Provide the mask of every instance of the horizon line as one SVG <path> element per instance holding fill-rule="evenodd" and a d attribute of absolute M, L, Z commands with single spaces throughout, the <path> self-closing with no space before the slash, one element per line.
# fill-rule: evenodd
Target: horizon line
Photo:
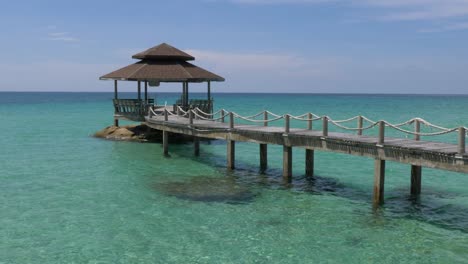
<path fill-rule="evenodd" d="M 338 93 L 330 92 L 271 92 L 211 92 L 211 94 L 284 94 L 304 94 L 327 95 L 420 95 L 443 96 L 468 96 L 468 93 L 371 93 L 349 92 L 350 93 L 342 92 L 336 92 Z M 112 91 L 0 91 L 0 93 L 111 93 L 115 93 Z M 166 91 L 152 92 L 148 91 L 148 93 L 182 93 L 177 91 L 171 92 Z M 206 94 L 206 92 L 191 92 L 194 94 Z M 134 92 L 124 91 L 118 93 L 137 93 L 136 91 Z"/>

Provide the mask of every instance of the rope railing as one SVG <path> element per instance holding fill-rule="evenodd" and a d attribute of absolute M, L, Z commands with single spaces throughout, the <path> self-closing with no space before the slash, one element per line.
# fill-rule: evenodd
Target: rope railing
<path fill-rule="evenodd" d="M 378 145 L 383 145 L 385 137 L 385 127 L 389 127 L 395 130 L 405 134 L 414 136 L 414 140 L 420 140 L 420 136 L 436 136 L 448 134 L 458 131 L 459 137 L 458 151 L 460 155 L 465 153 L 465 140 L 468 128 L 463 126 L 455 128 L 447 128 L 433 124 L 419 117 L 413 118 L 401 123 L 394 124 L 385 120 L 374 121 L 364 116 L 359 115 L 347 119 L 335 120 L 327 116 L 320 116 L 313 113 L 307 113 L 296 116 L 288 114 L 283 115 L 279 115 L 266 110 L 260 112 L 249 116 L 243 116 L 238 113 L 221 109 L 214 113 L 207 113 L 198 108 L 199 107 L 185 111 L 178 105 L 176 113 L 164 109 L 163 113 L 157 113 L 150 107 L 148 114 L 150 118 L 155 117 L 157 118 L 163 116 L 166 122 L 169 116 L 175 116 L 188 117 L 191 126 L 194 118 L 207 121 L 220 122 L 225 123 L 227 117 L 230 129 L 234 128 L 235 119 L 238 119 L 253 123 L 263 123 L 263 126 L 268 126 L 269 123 L 284 119 L 285 123 L 284 129 L 285 133 L 289 133 L 291 128 L 290 125 L 290 120 L 304 121 L 307 122 L 307 129 L 312 131 L 312 125 L 314 121 L 322 120 L 322 135 L 328 137 L 328 125 L 331 124 L 341 129 L 348 131 L 357 131 L 358 136 L 362 135 L 362 132 L 373 128 L 379 126 Z M 420 132 L 420 124 L 432 129 L 440 130 L 435 132 Z M 357 127 L 351 127 L 344 124 L 357 120 Z M 414 131 L 402 127 L 414 124 Z M 369 125 L 364 126 L 364 120 Z"/>

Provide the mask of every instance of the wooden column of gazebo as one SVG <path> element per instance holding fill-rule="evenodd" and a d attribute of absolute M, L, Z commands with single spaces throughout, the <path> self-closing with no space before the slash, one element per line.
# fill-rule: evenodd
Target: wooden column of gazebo
<path fill-rule="evenodd" d="M 211 81 L 224 81 L 224 78 L 188 62 L 194 60 L 194 57 L 184 52 L 165 43 L 161 44 L 132 56 L 132 58 L 141 60 L 138 62 L 127 66 L 100 77 L 101 80 L 114 80 L 114 124 L 118 127 L 118 119 L 124 119 L 134 121 L 145 121 L 144 117 L 148 114 L 149 107 L 164 107 L 155 105 L 154 99 L 148 98 L 148 86 L 158 86 L 163 82 L 173 83 L 175 82 L 182 83 L 182 91 L 181 98 L 175 104 L 187 109 L 191 107 L 197 107 L 206 112 L 212 112 L 213 106 L 213 101 L 211 97 Z M 137 81 L 137 99 L 122 99 L 118 97 L 118 81 Z M 189 100 L 189 83 L 200 83 L 207 82 L 207 100 L 203 99 Z M 141 98 L 141 83 L 144 82 L 144 99 Z"/>

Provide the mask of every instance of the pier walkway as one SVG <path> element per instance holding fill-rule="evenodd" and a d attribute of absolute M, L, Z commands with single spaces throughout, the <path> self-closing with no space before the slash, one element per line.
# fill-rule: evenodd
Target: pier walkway
<path fill-rule="evenodd" d="M 206 113 L 197 108 L 188 111 L 178 108 L 176 112 L 165 109 L 161 111 L 155 111 L 151 108 L 145 118 L 147 126 L 163 131 L 163 145 L 164 153 L 168 155 L 168 132 L 177 133 L 194 136 L 194 154 L 199 156 L 199 138 L 223 139 L 227 141 L 227 167 L 231 169 L 235 168 L 235 141 L 259 143 L 260 167 L 263 171 L 267 166 L 267 144 L 283 145 L 283 176 L 289 179 L 292 175 L 292 147 L 305 148 L 305 171 L 307 176 L 313 176 L 314 166 L 314 150 L 327 151 L 367 157 L 375 159 L 374 188 L 373 201 L 375 205 L 381 204 L 383 200 L 385 172 L 385 160 L 411 164 L 411 193 L 417 195 L 421 193 L 421 185 L 422 167 L 426 167 L 465 173 L 468 173 L 468 156 L 465 152 L 466 127 L 444 128 L 430 123 L 420 118 L 415 118 L 399 124 L 392 124 L 383 120 L 379 121 L 374 121 L 362 116 L 358 116 L 344 120 L 334 120 L 326 116 L 320 116 L 310 113 L 299 116 L 287 115 L 279 115 L 266 111 L 247 117 L 223 109 L 213 114 Z M 456 135 L 458 140 L 457 144 L 420 140 L 422 136 L 429 137 L 451 133 Z M 393 129 L 407 135 L 411 135 L 412 139 L 391 137 L 385 137 L 385 129 Z M 294 128 L 290 126 L 291 120 L 306 122 L 306 128 Z M 365 131 L 375 127 L 379 130 L 378 136 L 362 135 Z M 328 125 L 333 125 L 350 133 L 334 132 L 329 132 Z M 421 124 L 438 131 L 427 133 L 421 132 Z M 267 126 L 272 122 L 278 123 L 279 119 L 284 121 L 284 126 Z M 344 125 L 354 121 L 358 126 L 352 128 Z M 414 130 L 404 129 L 410 125 L 414 126 Z M 320 130 L 313 128 L 318 122 Z"/>

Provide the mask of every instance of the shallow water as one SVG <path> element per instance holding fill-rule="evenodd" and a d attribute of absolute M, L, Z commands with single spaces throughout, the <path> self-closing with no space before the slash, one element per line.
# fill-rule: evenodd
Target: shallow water
<path fill-rule="evenodd" d="M 418 198 L 409 196 L 410 172 L 409 165 L 388 162 L 386 173 L 385 205 L 377 211 L 372 210 L 373 161 L 367 158 L 316 151 L 316 177 L 312 179 L 304 177 L 304 150 L 294 149 L 293 182 L 285 182 L 281 176 L 281 146 L 269 146 L 269 169 L 264 173 L 259 172 L 258 145 L 251 143 L 237 143 L 236 171 L 225 170 L 225 143 L 221 141 L 201 142 L 201 157 L 192 157 L 192 145 L 180 144 L 170 146 L 171 158 L 163 157 L 161 145 L 98 140 L 89 135 L 112 122 L 112 93 L 0 93 L 1 148 L 0 155 L 0 263 L 375 263 L 468 263 L 468 178 L 463 174 L 423 168 L 423 194 Z M 215 94 L 216 108 L 234 109 L 242 114 L 252 114 L 267 108 L 279 113 L 301 114 L 307 111 L 342 119 L 362 114 L 376 120 L 381 119 L 398 122 L 417 116 L 447 127 L 467 125 L 468 115 L 465 109 L 468 97 L 460 96 L 310 95 L 261 95 Z M 174 100 L 177 94 L 161 94 L 156 98 L 161 102 Z M 456 135 L 440 137 L 440 141 L 455 142 Z"/>

